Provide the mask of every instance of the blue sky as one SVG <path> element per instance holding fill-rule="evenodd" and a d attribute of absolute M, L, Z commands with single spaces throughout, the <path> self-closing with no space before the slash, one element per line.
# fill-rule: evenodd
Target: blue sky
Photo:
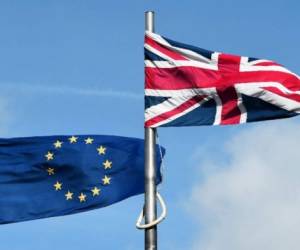
<path fill-rule="evenodd" d="M 297 57 L 300 53 L 299 16 L 299 2 L 295 0 L 279 1 L 240 1 L 236 0 L 228 1 L 177 1 L 91 1 L 38 1 L 29 0 L 25 1 L 0 1 L 0 137 L 67 134 L 104 134 L 143 137 L 143 51 L 144 11 L 152 10 L 156 11 L 156 32 L 171 38 L 208 49 L 278 61 L 299 74 L 300 64 Z M 233 211 L 253 211 L 254 221 L 263 221 L 268 217 L 255 212 L 267 206 L 272 196 L 268 193 L 277 193 L 277 189 L 250 189 L 265 194 L 258 205 L 255 199 L 249 201 L 249 207 L 244 207 L 246 203 L 237 196 L 233 199 L 229 188 L 223 190 L 221 184 L 227 187 L 234 183 L 234 190 L 239 190 L 242 184 L 238 181 L 253 177 L 266 176 L 251 172 L 257 168 L 238 167 L 236 163 L 241 163 L 239 154 L 247 155 L 250 149 L 253 159 L 264 150 L 252 151 L 258 141 L 262 146 L 267 139 L 279 150 L 278 140 L 286 141 L 286 151 L 290 142 L 297 147 L 295 139 L 300 137 L 290 132 L 300 126 L 298 117 L 287 120 L 239 126 L 217 127 L 169 128 L 159 129 L 160 141 L 167 149 L 164 174 L 165 180 L 161 187 L 161 192 L 166 200 L 169 211 L 168 217 L 159 228 L 159 244 L 161 249 L 171 250 L 188 249 L 223 250 L 231 249 L 244 250 L 251 245 L 243 238 L 250 232 L 238 230 L 244 226 L 233 222 L 242 220 L 247 216 Z M 143 249 L 143 232 L 136 230 L 134 225 L 143 203 L 143 196 L 137 196 L 109 207 L 81 214 L 0 226 L 1 248 L 6 250 L 115 249 L 130 250 Z M 270 186 L 279 186 L 297 173 L 295 153 L 289 157 L 290 173 L 284 181 L 276 178 L 284 173 L 280 167 L 272 169 L 266 168 L 270 158 L 259 158 L 256 163 L 271 172 L 268 176 L 275 176 Z M 291 216 L 282 230 L 293 230 L 300 226 L 299 219 Z M 240 243 L 231 243 L 226 232 L 236 235 L 241 232 Z M 265 249 L 267 243 L 257 237 L 253 249 Z M 285 241 L 296 243 L 288 248 L 295 249 L 300 243 L 296 238 L 284 238 L 277 245 Z M 289 191 L 297 197 L 299 186 L 295 180 Z M 273 212 L 285 219 L 286 213 L 268 208 L 266 214 Z M 298 201 L 288 203 L 288 211 L 300 207 Z M 282 231 L 278 225 L 278 230 L 269 234 L 270 241 Z M 236 205 L 221 209 L 220 201 Z M 213 211 L 213 206 L 220 207 L 221 211 Z M 274 245 L 271 250 L 284 249 Z M 276 195 L 271 201 L 281 201 Z M 250 141 L 245 146 L 240 140 Z M 288 130 L 281 138 L 276 137 Z M 267 131 L 273 131 L 269 137 Z M 222 218 L 231 218 L 228 222 Z M 270 224 L 277 222 L 271 219 Z"/>

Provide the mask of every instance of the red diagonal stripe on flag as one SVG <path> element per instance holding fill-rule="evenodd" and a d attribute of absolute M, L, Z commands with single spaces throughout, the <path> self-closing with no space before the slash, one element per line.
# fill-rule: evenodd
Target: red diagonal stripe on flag
<path fill-rule="evenodd" d="M 202 101 L 205 97 L 206 96 L 194 96 L 182 104 L 175 108 L 169 111 L 155 117 L 145 122 L 145 127 L 150 127 L 160 122 L 168 119 L 178 114 L 183 112 L 196 104 Z"/>
<path fill-rule="evenodd" d="M 169 49 L 158 43 L 154 40 L 150 38 L 147 36 L 145 36 L 145 43 L 149 45 L 153 48 L 166 55 L 171 58 L 175 60 L 187 60 L 186 58 L 175 52 Z"/>
<path fill-rule="evenodd" d="M 278 88 L 274 87 L 263 87 L 263 89 L 264 89 L 271 92 L 283 97 L 293 100 L 297 102 L 300 102 L 300 96 L 299 94 L 291 93 L 285 93 L 279 90 Z"/>

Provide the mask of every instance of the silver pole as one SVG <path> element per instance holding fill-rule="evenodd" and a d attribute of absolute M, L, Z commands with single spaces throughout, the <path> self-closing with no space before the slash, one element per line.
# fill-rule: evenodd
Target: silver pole
<path fill-rule="evenodd" d="M 145 128 L 145 205 L 144 209 L 145 215 L 145 223 L 149 223 L 155 220 L 157 215 L 156 200 L 156 164 L 155 159 L 156 159 L 155 155 L 156 137 L 156 129 L 152 128 Z M 157 250 L 157 227 L 155 226 L 145 230 L 145 250 Z M 148 31 L 154 32 L 154 11 L 146 11 L 145 14 L 145 30 Z"/>

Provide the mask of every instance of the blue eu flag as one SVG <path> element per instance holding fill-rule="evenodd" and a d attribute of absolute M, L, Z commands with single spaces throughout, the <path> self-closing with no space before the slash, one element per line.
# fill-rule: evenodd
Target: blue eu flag
<path fill-rule="evenodd" d="M 0 223 L 2 224 L 62 215 L 66 215 L 103 207 L 144 192 L 144 141 L 140 139 L 112 136 L 87 135 L 79 136 L 52 136 L 4 139 L 0 139 Z M 158 145 L 157 147 L 157 185 L 161 180 L 160 168 L 161 160 Z"/>

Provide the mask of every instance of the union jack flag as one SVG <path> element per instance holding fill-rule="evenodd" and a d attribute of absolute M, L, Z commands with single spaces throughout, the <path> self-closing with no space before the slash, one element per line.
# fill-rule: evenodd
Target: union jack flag
<path fill-rule="evenodd" d="M 177 42 L 150 32 L 146 32 L 145 41 L 145 127 L 174 126 L 221 125 L 236 124 L 295 116 L 300 113 L 300 77 L 273 61 L 233 55 L 205 50 L 197 47 Z"/>

